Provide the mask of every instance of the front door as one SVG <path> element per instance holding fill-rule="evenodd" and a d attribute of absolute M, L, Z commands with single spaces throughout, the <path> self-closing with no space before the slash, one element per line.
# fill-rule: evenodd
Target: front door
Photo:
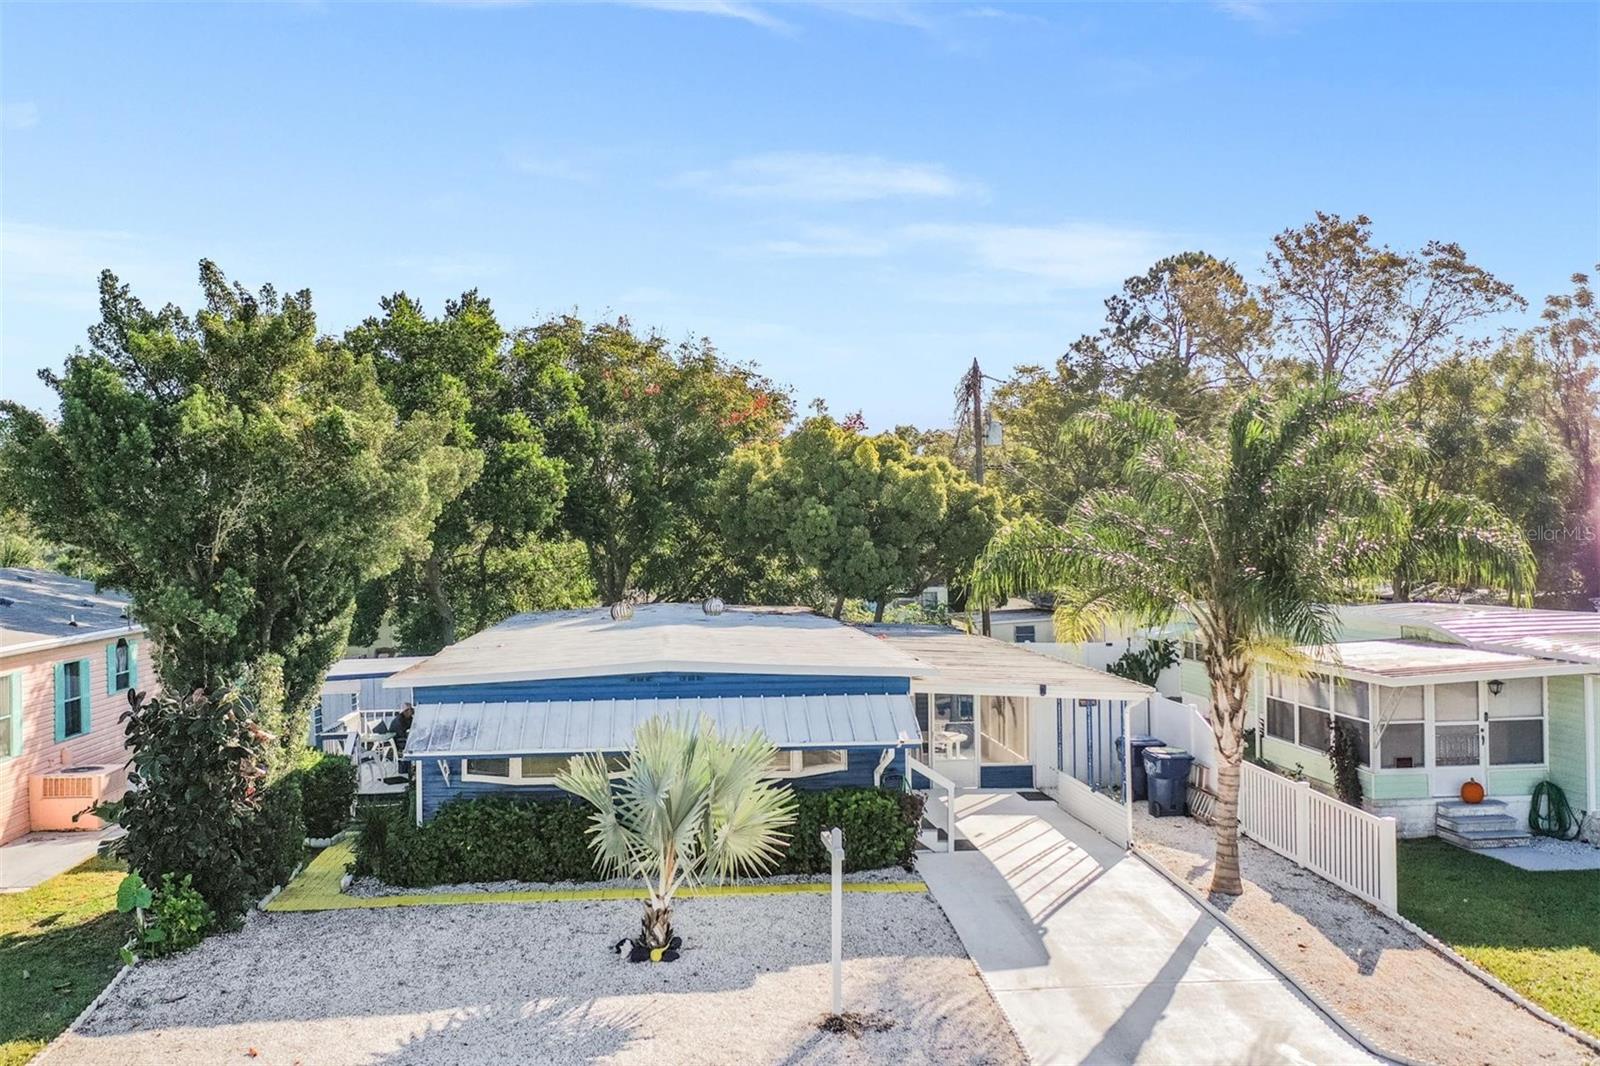
<path fill-rule="evenodd" d="M 1434 690 L 1433 757 L 1431 773 L 1431 792 L 1438 797 L 1458 797 L 1462 785 L 1473 779 L 1487 787 L 1487 747 L 1480 713 L 1478 684 L 1474 682 L 1438 684 Z"/>

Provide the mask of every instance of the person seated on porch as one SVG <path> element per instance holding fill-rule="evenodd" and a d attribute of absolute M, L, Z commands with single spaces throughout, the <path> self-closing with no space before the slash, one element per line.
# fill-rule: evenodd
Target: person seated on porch
<path fill-rule="evenodd" d="M 395 748 L 397 758 L 403 754 L 415 714 L 414 707 L 411 702 L 406 702 L 399 713 L 389 724 L 391 735 Z"/>

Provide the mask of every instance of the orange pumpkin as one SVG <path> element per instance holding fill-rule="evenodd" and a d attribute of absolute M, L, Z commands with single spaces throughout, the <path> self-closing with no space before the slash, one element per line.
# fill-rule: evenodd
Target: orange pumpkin
<path fill-rule="evenodd" d="M 1485 788 L 1474 779 L 1470 779 L 1460 787 L 1460 796 L 1463 802 L 1470 804 L 1479 804 L 1485 799 Z"/>

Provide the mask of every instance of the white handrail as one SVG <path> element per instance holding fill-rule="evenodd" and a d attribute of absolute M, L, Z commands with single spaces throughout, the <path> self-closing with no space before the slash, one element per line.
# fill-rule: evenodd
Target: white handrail
<path fill-rule="evenodd" d="M 953 852 L 955 848 L 955 832 L 956 810 L 955 804 L 956 786 L 953 780 L 937 772 L 908 753 L 906 759 L 907 775 L 918 773 L 927 778 L 932 785 L 937 785 L 943 788 L 946 794 L 946 815 L 947 823 L 946 830 L 947 852 Z"/>

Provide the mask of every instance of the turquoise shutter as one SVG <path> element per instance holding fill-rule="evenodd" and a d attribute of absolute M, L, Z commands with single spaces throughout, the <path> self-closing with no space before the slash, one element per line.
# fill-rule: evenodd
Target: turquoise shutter
<path fill-rule="evenodd" d="M 130 688 L 138 688 L 138 654 L 139 642 L 130 639 L 128 643 L 129 661 L 129 682 Z"/>
<path fill-rule="evenodd" d="M 55 741 L 60 742 L 66 739 L 65 732 L 66 723 L 65 714 L 65 663 L 57 663 L 54 667 L 54 679 Z"/>
<path fill-rule="evenodd" d="M 22 731 L 25 718 L 22 711 L 21 671 L 11 673 L 7 679 L 10 690 L 10 703 L 12 722 L 9 756 L 15 757 L 21 754 L 23 740 Z"/>
<path fill-rule="evenodd" d="M 86 735 L 92 730 L 91 715 L 92 706 L 91 659 L 82 659 L 80 663 L 81 721 L 81 735 Z"/>
<path fill-rule="evenodd" d="M 106 646 L 107 675 L 106 680 L 106 694 L 113 695 L 116 691 L 116 641 Z"/>

